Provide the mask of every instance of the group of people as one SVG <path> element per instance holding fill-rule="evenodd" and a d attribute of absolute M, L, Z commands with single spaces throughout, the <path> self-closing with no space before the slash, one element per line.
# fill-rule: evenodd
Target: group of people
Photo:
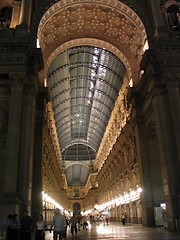
<path fill-rule="evenodd" d="M 45 240 L 45 230 L 47 230 L 48 229 L 46 223 L 43 219 L 43 217 L 40 213 L 36 221 L 29 215 L 27 210 L 25 210 L 23 214 L 22 218 L 19 219 L 17 214 L 9 214 L 4 222 L 1 227 L 1 234 L 6 236 L 6 240 L 31 240 L 32 238 L 32 232 L 35 232 L 34 239 L 37 240 Z M 56 240 L 66 240 L 67 238 L 67 230 L 68 226 L 70 227 L 72 238 L 77 238 L 77 232 L 80 231 L 80 226 L 83 226 L 83 229 L 87 229 L 87 225 L 88 225 L 86 216 L 82 216 L 79 212 L 78 214 L 73 213 L 73 216 L 68 219 L 65 215 L 61 213 L 60 209 L 55 209 L 54 215 L 49 231 L 53 231 L 53 239 Z"/>
<path fill-rule="evenodd" d="M 71 230 L 72 239 L 77 238 L 77 232 L 80 231 L 80 226 L 83 225 L 83 229 L 87 229 L 87 224 L 88 226 L 87 219 L 84 215 L 82 218 L 81 214 L 76 213 L 78 214 L 73 213 L 73 216 L 69 219 L 66 218 L 65 215 L 61 214 L 60 210 L 58 209 L 56 209 L 55 214 L 53 218 L 51 229 L 53 228 L 54 240 L 57 240 L 59 236 L 59 240 L 65 240 L 67 236 L 67 227 L 70 226 Z"/>
<path fill-rule="evenodd" d="M 20 222 L 19 222 L 17 214 L 8 214 L 7 218 L 4 222 L 1 227 L 1 235 L 4 236 L 4 232 L 6 232 L 6 239 L 14 239 L 16 240 L 18 237 L 20 226 Z"/>
<path fill-rule="evenodd" d="M 36 222 L 28 215 L 28 211 L 26 210 L 25 210 L 21 219 L 19 219 L 17 214 L 8 214 L 7 218 L 3 223 L 1 227 L 1 235 L 3 236 L 5 235 L 6 236 L 6 240 L 31 240 L 31 234 L 35 229 L 35 239 L 38 240 L 44 240 L 45 238 L 45 224 L 43 220 L 43 217 L 40 213 Z"/>

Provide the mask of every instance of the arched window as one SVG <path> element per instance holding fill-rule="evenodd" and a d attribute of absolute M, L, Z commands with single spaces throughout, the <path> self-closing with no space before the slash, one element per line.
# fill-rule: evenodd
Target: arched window
<path fill-rule="evenodd" d="M 10 26 L 12 14 L 12 8 L 10 7 L 5 7 L 1 9 L 0 10 L 0 28 L 9 28 Z"/>
<path fill-rule="evenodd" d="M 166 12 L 169 26 L 171 31 L 180 31 L 180 10 L 179 6 L 173 4 L 167 8 Z"/>

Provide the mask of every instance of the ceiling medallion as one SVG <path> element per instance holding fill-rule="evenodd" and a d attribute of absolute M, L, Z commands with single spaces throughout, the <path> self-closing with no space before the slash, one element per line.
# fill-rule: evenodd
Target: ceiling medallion
<path fill-rule="evenodd" d="M 109 22 L 109 18 L 108 14 L 101 12 L 97 15 L 97 19 L 101 22 L 104 23 L 108 23 Z"/>
<path fill-rule="evenodd" d="M 92 21 L 95 17 L 95 13 L 90 11 L 91 10 L 88 10 L 84 12 L 82 16 L 83 19 L 87 21 Z"/>
<path fill-rule="evenodd" d="M 115 38 L 118 38 L 119 34 L 119 31 L 117 29 L 113 28 L 112 28 L 110 29 L 109 30 L 109 35 Z"/>
<path fill-rule="evenodd" d="M 71 23 L 76 22 L 79 18 L 79 14 L 77 13 L 72 13 L 74 14 L 70 14 L 69 18 L 68 16 L 68 21 Z"/>
<path fill-rule="evenodd" d="M 114 27 L 118 29 L 122 27 L 123 23 L 122 20 L 121 20 L 118 18 L 113 18 L 112 20 L 112 24 Z"/>
<path fill-rule="evenodd" d="M 107 28 L 106 25 L 100 23 L 100 24 L 97 25 L 97 30 L 102 33 L 105 34 L 107 32 Z"/>
<path fill-rule="evenodd" d="M 93 31 L 94 29 L 93 30 L 94 26 L 92 23 L 85 23 L 82 28 L 84 31 Z"/>
<path fill-rule="evenodd" d="M 70 25 L 69 28 L 70 32 L 74 32 L 78 31 L 78 27 L 79 28 L 77 24 L 74 23 Z"/>

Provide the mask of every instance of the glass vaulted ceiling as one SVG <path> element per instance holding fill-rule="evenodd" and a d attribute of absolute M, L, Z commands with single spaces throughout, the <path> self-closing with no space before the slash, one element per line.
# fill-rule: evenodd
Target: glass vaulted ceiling
<path fill-rule="evenodd" d="M 59 139 L 62 156 L 63 160 L 73 161 L 94 160 L 99 147 L 109 119 L 126 73 L 126 69 L 122 62 L 112 53 L 104 49 L 91 46 L 76 46 L 68 49 L 58 55 L 51 63 L 48 70 L 48 86 L 52 102 L 55 121 Z"/>

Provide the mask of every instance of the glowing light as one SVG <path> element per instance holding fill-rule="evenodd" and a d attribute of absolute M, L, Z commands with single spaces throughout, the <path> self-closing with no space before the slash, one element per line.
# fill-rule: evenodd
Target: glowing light
<path fill-rule="evenodd" d="M 162 209 L 166 209 L 166 203 L 161 203 L 160 206 Z"/>
<path fill-rule="evenodd" d="M 87 215 L 91 213 L 92 212 L 92 208 L 91 210 L 88 210 L 84 212 L 84 215 Z"/>
<path fill-rule="evenodd" d="M 52 204 L 57 208 L 63 211 L 64 210 L 62 206 L 60 205 L 53 199 L 47 194 L 44 192 L 42 192 L 42 197 L 44 202 L 45 201 Z"/>
<path fill-rule="evenodd" d="M 97 205 L 97 203 L 94 207 L 97 211 L 101 211 L 115 204 L 117 205 L 115 206 L 118 206 L 126 203 L 126 204 L 131 202 L 136 201 L 140 199 L 140 195 L 142 191 L 142 188 L 139 187 L 138 189 L 130 191 L 129 193 L 125 193 L 122 197 L 122 195 L 114 199 L 111 199 L 111 200 L 100 205 Z M 90 209 L 92 210 L 89 210 L 83 213 L 85 214 L 89 214 L 94 211 L 94 209 Z"/>
<path fill-rule="evenodd" d="M 40 48 L 39 39 L 37 37 L 36 44 L 36 48 Z"/>
<path fill-rule="evenodd" d="M 143 192 L 142 191 L 142 188 L 138 188 L 137 191 L 139 193 Z"/>
<path fill-rule="evenodd" d="M 44 78 L 44 87 L 47 87 L 47 80 L 48 79 Z"/>
<path fill-rule="evenodd" d="M 93 207 L 98 210 L 99 209 L 99 205 L 97 204 Z"/>
<path fill-rule="evenodd" d="M 149 49 L 149 45 L 147 40 L 146 39 L 143 49 L 144 52 Z"/>
<path fill-rule="evenodd" d="M 130 87 L 133 87 L 133 79 L 130 79 L 129 84 Z"/>

